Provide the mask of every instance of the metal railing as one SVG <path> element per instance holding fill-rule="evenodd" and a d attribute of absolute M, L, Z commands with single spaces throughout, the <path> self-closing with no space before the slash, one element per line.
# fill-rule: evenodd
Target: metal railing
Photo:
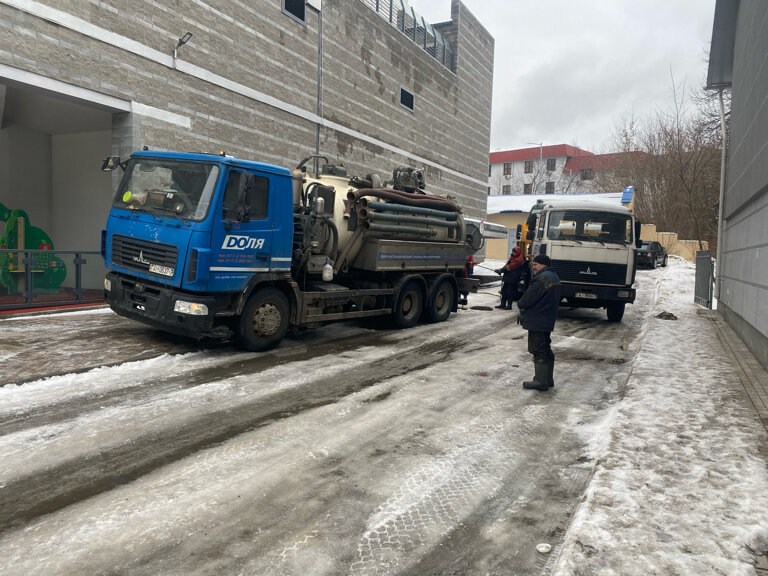
<path fill-rule="evenodd" d="M 34 250 L 30 249 L 0 249 L 0 310 L 5 310 L 103 302 L 103 287 L 104 267 L 99 251 Z M 85 267 L 90 261 L 91 265 L 86 271 Z M 71 263 L 73 269 L 68 268 Z"/>
<path fill-rule="evenodd" d="M 696 251 L 695 285 L 694 300 L 699 305 L 712 309 L 713 299 L 714 263 L 710 250 Z"/>
<path fill-rule="evenodd" d="M 408 38 L 421 47 L 436 60 L 451 71 L 455 73 L 455 63 L 454 52 L 450 44 L 434 26 L 428 23 L 403 0 L 360 0 L 399 30 Z"/>

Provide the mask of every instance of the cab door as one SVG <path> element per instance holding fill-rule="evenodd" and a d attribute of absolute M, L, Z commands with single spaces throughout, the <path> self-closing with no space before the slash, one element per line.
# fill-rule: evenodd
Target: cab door
<path fill-rule="evenodd" d="M 212 287 L 218 291 L 235 291 L 243 289 L 253 275 L 269 271 L 273 237 L 273 227 L 269 212 L 270 200 L 270 180 L 263 174 L 233 167 L 228 173 L 219 213 L 216 217 L 213 235 L 211 272 Z"/>

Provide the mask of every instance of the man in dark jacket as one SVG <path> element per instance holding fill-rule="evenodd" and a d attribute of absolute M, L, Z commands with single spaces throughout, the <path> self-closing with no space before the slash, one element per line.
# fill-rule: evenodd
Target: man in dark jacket
<path fill-rule="evenodd" d="M 511 256 L 503 267 L 494 271 L 498 274 L 502 275 L 501 302 L 496 308 L 508 310 L 512 309 L 512 303 L 518 300 L 521 293 L 525 290 L 519 290 L 519 285 L 522 283 L 526 288 L 529 281 L 529 267 L 528 262 L 523 256 L 519 247 L 515 246 L 512 250 Z"/>
<path fill-rule="evenodd" d="M 561 287 L 559 277 L 550 267 L 550 257 L 541 254 L 534 257 L 532 264 L 534 275 L 530 285 L 523 296 L 517 303 L 520 310 L 520 322 L 523 328 L 528 331 L 528 350 L 533 356 L 535 375 L 533 380 L 523 382 L 523 388 L 545 391 L 549 388 L 554 386 L 553 375 L 555 357 L 551 348 L 551 333 L 554 328 L 561 296 Z"/>

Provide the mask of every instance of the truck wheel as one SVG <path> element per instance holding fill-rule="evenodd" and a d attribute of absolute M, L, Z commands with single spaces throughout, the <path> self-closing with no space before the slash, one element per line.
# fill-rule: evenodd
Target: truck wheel
<path fill-rule="evenodd" d="M 427 310 L 428 316 L 428 320 L 433 323 L 446 321 L 454 307 L 456 295 L 454 288 L 450 280 L 444 279 L 438 283 L 434 293 L 433 298 L 431 303 Z"/>
<path fill-rule="evenodd" d="M 607 313 L 608 321 L 613 322 L 620 322 L 623 316 L 625 308 L 625 302 L 610 302 L 607 307 Z"/>
<path fill-rule="evenodd" d="M 423 294 L 420 286 L 414 281 L 410 281 L 405 284 L 401 290 L 397 299 L 393 313 L 393 317 L 395 324 L 398 328 L 408 328 L 414 326 L 420 319 L 423 309 Z"/>
<path fill-rule="evenodd" d="M 237 342 L 240 347 L 250 351 L 262 351 L 276 346 L 287 333 L 289 322 L 289 303 L 287 297 L 279 290 L 275 288 L 265 288 L 254 293 L 247 302 L 240 317 L 237 338 Z"/>

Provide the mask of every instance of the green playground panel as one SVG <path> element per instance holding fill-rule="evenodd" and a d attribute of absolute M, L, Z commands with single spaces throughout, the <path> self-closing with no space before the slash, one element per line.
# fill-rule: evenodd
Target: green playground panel
<path fill-rule="evenodd" d="M 29 254 L 0 252 L 0 285 L 6 287 L 9 294 L 23 293 L 26 280 L 26 267 L 31 266 L 32 282 L 31 291 L 42 293 L 56 293 L 66 276 L 66 264 L 53 253 L 38 252 Z M 11 210 L 0 203 L 0 222 L 4 222 L 5 226 L 0 241 L 0 249 L 23 249 L 52 251 L 54 247 L 51 237 L 44 230 L 31 225 L 28 215 L 24 210 L 17 209 Z M 23 225 L 23 243 L 19 242 L 19 227 Z M 32 264 L 26 264 L 23 260 L 27 256 L 33 259 Z"/>

